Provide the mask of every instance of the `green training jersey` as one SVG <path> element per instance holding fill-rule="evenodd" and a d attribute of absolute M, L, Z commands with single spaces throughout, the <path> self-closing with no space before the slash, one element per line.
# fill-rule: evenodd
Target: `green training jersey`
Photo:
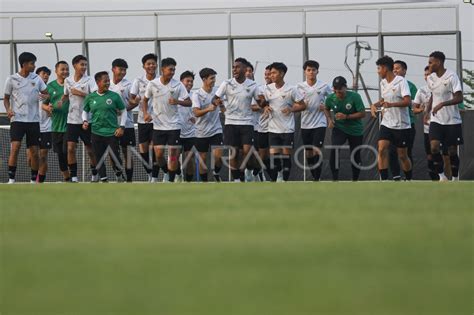
<path fill-rule="evenodd" d="M 411 82 L 407 80 L 409 87 L 412 101 L 413 99 L 414 101 L 417 91 L 417 87 Z M 414 124 L 416 121 L 416 117 L 414 113 L 413 112 L 412 106 L 410 104 L 409 108 L 410 124 Z"/>
<path fill-rule="evenodd" d="M 365 112 L 365 107 L 359 94 L 351 91 L 347 91 L 344 100 L 338 99 L 335 93 L 332 94 L 327 97 L 325 103 L 327 109 L 330 110 L 332 109 L 335 113 L 341 112 L 347 115 L 359 112 Z M 347 134 L 355 136 L 359 136 L 363 135 L 363 124 L 362 119 L 352 119 L 348 120 L 335 120 L 335 127 L 341 130 Z"/>
<path fill-rule="evenodd" d="M 116 130 L 119 126 L 117 117 L 119 112 L 125 109 L 125 106 L 120 95 L 112 91 L 108 91 L 101 95 L 96 91 L 86 96 L 84 103 L 84 111 L 91 113 L 92 117 L 90 122 L 92 127 L 91 132 L 97 135 L 107 137 L 113 136 Z"/>
<path fill-rule="evenodd" d="M 49 95 L 50 95 L 49 99 L 45 101 L 45 104 L 52 104 L 53 109 L 51 117 L 51 131 L 54 132 L 62 133 L 66 132 L 67 119 L 69 107 L 69 101 L 65 101 L 59 109 L 58 104 L 64 94 L 64 85 L 60 85 L 56 80 L 47 85 L 47 90 Z"/>

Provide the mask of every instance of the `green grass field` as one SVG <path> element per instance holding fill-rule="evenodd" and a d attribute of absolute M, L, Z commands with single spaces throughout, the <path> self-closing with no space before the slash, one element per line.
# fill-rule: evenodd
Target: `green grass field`
<path fill-rule="evenodd" d="M 202 184 L 136 184 L 22 185 L 0 185 L 0 264 L 0 315 L 88 315 L 121 314 L 258 315 L 345 314 L 358 315 L 473 314 L 473 245 L 474 183 L 432 183 L 428 182 L 394 183 L 366 183 Z"/>

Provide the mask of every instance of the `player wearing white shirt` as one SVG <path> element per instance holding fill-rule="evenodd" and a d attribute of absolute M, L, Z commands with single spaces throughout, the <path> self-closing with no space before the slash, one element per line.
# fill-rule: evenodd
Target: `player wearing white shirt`
<path fill-rule="evenodd" d="M 259 104 L 252 105 L 252 109 L 257 115 L 257 131 L 254 135 L 254 143 L 255 147 L 258 151 L 260 159 L 268 171 L 270 168 L 269 150 L 268 127 L 269 115 L 264 115 L 264 107 L 269 105 L 264 101 Z M 265 84 L 258 87 L 258 91 L 259 97 L 263 95 L 265 90 L 268 85 L 272 83 L 270 76 L 270 72 L 271 70 L 270 66 L 266 66 L 264 73 L 264 78 Z M 257 169 L 258 173 L 257 175 L 259 181 L 265 181 L 265 178 L 261 169 L 259 161 L 259 168 Z M 281 172 L 281 169 L 277 170 Z M 255 175 L 255 169 L 254 172 Z"/>
<path fill-rule="evenodd" d="M 193 112 L 196 118 L 196 147 L 204 164 L 200 168 L 200 177 L 203 182 L 208 182 L 207 158 L 207 154 L 210 149 L 214 158 L 213 173 L 215 181 L 219 182 L 221 181 L 219 173 L 222 166 L 222 151 L 223 142 L 222 127 L 220 119 L 220 111 L 213 101 L 214 96 L 218 89 L 214 87 L 217 73 L 213 69 L 207 68 L 203 68 L 199 73 L 203 83 L 202 88 L 192 94 L 192 106 Z"/>
<path fill-rule="evenodd" d="M 297 88 L 304 97 L 307 108 L 301 112 L 301 132 L 303 143 L 306 146 L 305 151 L 306 158 L 313 177 L 314 181 L 319 181 L 321 176 L 322 166 L 322 161 L 317 165 L 320 159 L 321 148 L 323 147 L 328 119 L 324 110 L 324 104 L 326 97 L 332 93 L 331 87 L 326 83 L 316 78 L 319 72 L 319 63 L 313 60 L 309 60 L 304 63 L 303 68 L 306 77 L 306 81 L 298 84 Z"/>
<path fill-rule="evenodd" d="M 254 81 L 247 79 L 245 75 L 247 70 L 248 62 L 245 58 L 237 58 L 234 62 L 232 71 L 233 75 L 232 79 L 226 80 L 220 85 L 216 93 L 214 103 L 217 107 L 225 103 L 225 116 L 224 143 L 232 148 L 232 153 L 230 159 L 230 164 L 232 171 L 232 176 L 234 181 L 241 181 L 243 173 L 246 165 L 239 165 L 238 158 L 238 151 L 242 147 L 242 157 L 245 158 L 248 154 L 253 144 L 254 118 L 252 110 L 253 100 L 258 98 L 258 86 Z"/>
<path fill-rule="evenodd" d="M 430 114 L 431 113 L 427 112 L 429 105 L 430 100 L 432 95 L 427 85 L 426 85 L 419 88 L 413 101 L 413 110 L 414 114 L 422 113 L 427 119 L 423 121 L 424 137 L 424 146 L 427 160 L 429 175 L 432 180 L 439 180 L 439 175 L 435 172 L 431 152 L 431 148 L 429 138 L 429 126 Z M 429 66 L 426 66 L 424 70 L 424 76 L 425 82 L 430 74 Z"/>
<path fill-rule="evenodd" d="M 129 104 L 130 100 L 130 91 L 132 83 L 128 80 L 125 77 L 127 73 L 128 65 L 126 61 L 120 58 L 114 60 L 112 63 L 112 71 L 113 77 L 110 83 L 109 90 L 115 92 L 121 96 L 122 100 L 125 105 L 125 109 L 127 113 L 127 118 L 124 126 L 119 126 L 124 129 L 124 134 L 118 138 L 119 145 L 124 156 L 126 180 L 128 182 L 132 182 L 133 176 L 133 162 L 131 158 L 129 148 L 131 147 L 135 148 L 136 142 L 133 117 L 132 106 Z"/>
<path fill-rule="evenodd" d="M 280 153 L 283 161 L 277 158 L 274 167 L 269 171 L 272 182 L 277 180 L 278 167 L 282 165 L 283 177 L 283 182 L 289 179 L 291 168 L 291 157 L 294 140 L 295 124 L 294 113 L 302 111 L 306 109 L 306 104 L 304 101 L 304 96 L 299 92 L 297 88 L 285 83 L 284 78 L 288 69 L 283 63 L 277 62 L 273 62 L 271 66 L 270 76 L 273 83 L 266 87 L 263 96 L 268 103 L 265 109 L 265 115 L 270 115 L 268 127 L 269 135 L 270 155 L 273 161 Z"/>
<path fill-rule="evenodd" d="M 159 167 L 156 163 L 156 158 L 152 149 L 151 152 L 152 160 L 150 163 L 150 144 L 152 148 L 153 132 L 153 123 L 144 121 L 144 117 L 143 106 L 140 105 L 142 98 L 144 97 L 146 88 L 149 82 L 156 78 L 157 64 L 157 56 L 153 52 L 142 57 L 142 64 L 145 74 L 137 78 L 133 81 L 130 93 L 131 93 L 130 104 L 133 108 L 139 106 L 138 119 L 137 117 L 139 151 L 143 161 L 143 165 L 148 175 L 149 181 L 158 182 Z M 148 109 L 151 113 L 152 108 L 151 99 L 148 104 Z"/>
<path fill-rule="evenodd" d="M 412 165 L 407 153 L 407 149 L 410 136 L 410 129 L 411 127 L 408 106 L 412 105 L 409 87 L 407 81 L 402 77 L 394 75 L 393 70 L 394 61 L 389 55 L 378 59 L 376 63 L 379 76 L 382 80 L 380 86 L 382 99 L 371 106 L 372 117 L 376 117 L 377 108 L 382 108 L 382 120 L 379 133 L 378 148 L 378 166 L 381 180 L 387 180 L 389 163 L 388 152 L 390 144 L 394 144 L 397 148 L 397 152 L 401 163 L 402 168 L 405 174 L 406 180 L 411 180 L 412 176 Z"/>
<path fill-rule="evenodd" d="M 48 151 L 52 148 L 51 117 L 49 113 L 43 109 L 43 101 L 39 100 L 40 131 L 39 159 L 38 179 L 36 180 L 40 183 L 43 183 L 46 178 L 46 173 L 48 169 L 48 165 L 47 161 L 48 155 Z M 36 70 L 36 74 L 41 77 L 45 84 L 48 83 L 51 72 L 51 70 L 44 66 L 40 67 Z"/>
<path fill-rule="evenodd" d="M 186 182 L 190 182 L 193 180 L 194 170 L 194 161 L 193 159 L 194 155 L 192 149 L 195 145 L 195 137 L 196 127 L 195 125 L 196 119 L 193 113 L 193 109 L 189 107 L 178 105 L 178 111 L 180 115 L 181 125 L 181 131 L 180 135 L 182 146 L 183 171 L 185 174 L 184 178 Z M 193 72 L 189 71 L 185 71 L 180 75 L 180 79 L 192 99 L 192 90 L 195 76 Z M 178 178 L 180 176 L 178 172 L 177 177 Z"/>
<path fill-rule="evenodd" d="M 462 123 L 460 112 L 458 106 L 463 101 L 462 86 L 458 76 L 453 71 L 449 70 L 444 67 L 445 56 L 442 52 L 436 51 L 429 56 L 429 64 L 431 73 L 427 79 L 428 88 L 432 91 L 432 99 L 429 105 L 431 112 L 431 120 L 429 130 L 430 145 L 435 169 L 439 176 L 441 181 L 448 180 L 444 172 L 443 159 L 441 156 L 442 146 L 447 148 L 451 164 L 453 180 L 458 180 L 458 173 L 460 161 L 457 152 L 457 146 L 463 144 Z"/>
<path fill-rule="evenodd" d="M 33 73 L 37 59 L 34 54 L 27 52 L 22 52 L 19 57 L 20 71 L 6 79 L 4 91 L 4 105 L 9 119 L 11 123 L 10 131 L 11 143 L 11 147 L 8 164 L 9 183 L 14 183 L 16 172 L 18 156 L 22 140 L 26 136 L 26 144 L 30 151 L 31 165 L 31 182 L 36 182 L 39 165 L 38 148 L 40 141 L 39 108 L 38 104 L 40 99 L 45 99 L 48 97 L 46 84 L 39 76 Z"/>
<path fill-rule="evenodd" d="M 176 173 L 179 166 L 178 159 L 181 145 L 180 136 L 181 123 L 177 105 L 190 107 L 192 104 L 186 89 L 180 81 L 173 79 L 176 69 L 176 61 L 172 58 L 166 58 L 161 61 L 161 76 L 148 83 L 142 103 L 143 107 L 145 121 L 153 121 L 153 145 L 159 167 L 164 170 L 166 166 L 166 161 L 164 155 L 166 145 L 169 149 L 168 153 L 169 159 L 167 168 L 169 171 L 169 181 L 174 182 Z M 148 101 L 152 99 L 152 110 L 151 115 L 148 111 Z"/>
<path fill-rule="evenodd" d="M 100 179 L 97 173 L 96 166 L 97 162 L 91 146 L 91 128 L 84 130 L 82 127 L 82 115 L 85 97 L 97 89 L 96 83 L 92 77 L 86 75 L 88 61 L 85 56 L 79 55 L 73 58 L 72 62 L 75 73 L 73 77 L 69 77 L 65 80 L 64 89 L 64 95 L 61 101 L 69 100 L 69 109 L 67 121 L 67 149 L 68 165 L 72 182 L 78 182 L 77 171 L 77 166 L 76 151 L 79 138 L 83 141 L 90 159 L 90 164 L 92 175 L 92 182 L 96 182 Z"/>

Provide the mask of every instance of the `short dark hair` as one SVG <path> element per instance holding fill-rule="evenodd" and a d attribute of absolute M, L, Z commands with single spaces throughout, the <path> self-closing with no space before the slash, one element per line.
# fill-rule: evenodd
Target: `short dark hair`
<path fill-rule="evenodd" d="M 429 71 L 430 69 L 429 65 L 428 67 L 427 65 L 424 69 L 424 71 Z"/>
<path fill-rule="evenodd" d="M 271 64 L 267 66 L 266 65 L 265 70 L 271 70 Z"/>
<path fill-rule="evenodd" d="M 270 65 L 271 70 L 272 69 L 275 69 L 286 74 L 287 70 L 288 70 L 287 66 L 283 63 L 279 62 L 275 62 Z"/>
<path fill-rule="evenodd" d="M 306 60 L 308 61 L 304 62 L 303 66 L 303 70 L 306 70 L 307 67 L 315 68 L 315 69 L 319 70 L 319 63 L 317 61 L 311 60 Z"/>
<path fill-rule="evenodd" d="M 156 63 L 158 60 L 158 58 L 156 54 L 150 53 L 145 55 L 142 58 L 142 64 L 143 66 L 146 62 L 146 61 L 150 60 L 150 59 L 155 61 Z"/>
<path fill-rule="evenodd" d="M 106 71 L 99 71 L 101 72 L 97 72 L 94 76 L 95 81 L 98 82 L 100 80 L 101 80 L 102 77 L 106 75 L 108 76 L 108 72 Z"/>
<path fill-rule="evenodd" d="M 37 60 L 36 56 L 33 54 L 29 52 L 24 52 L 20 54 L 18 59 L 19 61 L 20 67 L 23 67 L 24 64 L 28 62 L 36 62 Z"/>
<path fill-rule="evenodd" d="M 64 64 L 68 66 L 68 63 L 66 61 L 62 60 L 60 61 L 58 61 L 55 65 L 55 69 L 56 69 L 60 66 L 58 65 Z"/>
<path fill-rule="evenodd" d="M 335 90 L 339 90 L 343 88 L 343 87 L 347 87 L 347 80 L 342 76 L 336 76 L 338 77 L 334 78 L 332 85 Z"/>
<path fill-rule="evenodd" d="M 199 74 L 201 78 L 201 79 L 205 79 L 212 75 L 216 75 L 217 73 L 216 71 L 210 68 L 202 68 L 204 69 L 200 70 Z"/>
<path fill-rule="evenodd" d="M 234 62 L 238 62 L 243 64 L 248 67 L 250 64 L 246 59 L 242 57 L 237 57 L 239 58 L 236 58 Z"/>
<path fill-rule="evenodd" d="M 82 55 L 79 55 L 75 56 L 72 60 L 72 64 L 74 65 L 78 63 L 83 60 L 86 61 L 88 61 L 87 57 L 86 57 Z"/>
<path fill-rule="evenodd" d="M 118 58 L 114 60 L 113 60 L 112 64 L 112 68 L 117 67 L 124 68 L 128 69 L 128 65 L 126 61 L 124 59 Z"/>
<path fill-rule="evenodd" d="M 180 76 L 180 81 L 181 81 L 186 78 L 191 77 L 194 81 L 195 75 L 192 71 L 186 70 L 188 71 L 184 71 Z"/>
<path fill-rule="evenodd" d="M 170 58 L 172 57 L 169 57 L 162 59 L 161 63 L 161 67 L 176 66 L 177 64 L 175 60 L 176 59 Z"/>
<path fill-rule="evenodd" d="M 49 75 L 51 75 L 51 70 L 45 66 L 44 66 L 37 68 L 36 72 L 34 73 L 39 74 L 42 72 L 44 72 L 48 74 Z"/>
<path fill-rule="evenodd" d="M 394 62 L 392 58 L 388 56 L 383 56 L 376 61 L 376 65 L 379 66 L 385 66 L 391 71 L 393 71 L 393 68 Z"/>
<path fill-rule="evenodd" d="M 428 56 L 439 60 L 443 63 L 445 62 L 446 57 L 444 53 L 439 51 L 435 51 L 433 52 Z"/>
<path fill-rule="evenodd" d="M 253 65 L 249 62 L 247 64 L 247 68 L 251 68 L 253 73 L 254 69 Z"/>
<path fill-rule="evenodd" d="M 398 64 L 405 70 L 407 70 L 407 66 L 406 62 L 405 62 L 401 60 L 398 60 L 394 61 L 394 64 Z"/>

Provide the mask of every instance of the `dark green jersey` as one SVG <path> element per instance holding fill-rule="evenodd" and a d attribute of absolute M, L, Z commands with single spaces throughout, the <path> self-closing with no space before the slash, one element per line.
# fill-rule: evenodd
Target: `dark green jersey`
<path fill-rule="evenodd" d="M 361 97 L 357 92 L 347 91 L 344 99 L 342 100 L 337 97 L 335 93 L 332 94 L 327 97 L 325 103 L 327 110 L 333 110 L 335 114 L 340 112 L 347 115 L 359 112 L 364 112 L 365 108 Z M 363 124 L 362 119 L 352 119 L 348 120 L 335 120 L 335 127 L 350 135 L 357 136 L 363 135 Z"/>
<path fill-rule="evenodd" d="M 86 96 L 84 103 L 84 111 L 91 113 L 92 118 L 90 122 L 92 126 L 91 132 L 97 135 L 106 137 L 113 136 L 116 130 L 119 126 L 117 117 L 119 112 L 125 109 L 125 106 L 120 95 L 112 91 L 108 91 L 101 95 L 96 91 Z"/>
<path fill-rule="evenodd" d="M 54 132 L 62 132 L 62 133 L 66 132 L 67 119 L 69 107 L 69 101 L 65 101 L 59 109 L 58 104 L 64 94 L 64 85 L 60 85 L 56 80 L 47 85 L 47 90 L 50 97 L 44 104 L 52 104 L 53 109 L 51 117 L 52 124 L 51 125 L 51 131 Z"/>
<path fill-rule="evenodd" d="M 411 82 L 407 80 L 409 87 L 412 101 L 413 99 L 414 101 L 417 91 L 417 87 Z M 410 123 L 413 124 L 416 122 L 416 117 L 414 113 L 413 114 L 412 106 L 409 106 Z"/>

